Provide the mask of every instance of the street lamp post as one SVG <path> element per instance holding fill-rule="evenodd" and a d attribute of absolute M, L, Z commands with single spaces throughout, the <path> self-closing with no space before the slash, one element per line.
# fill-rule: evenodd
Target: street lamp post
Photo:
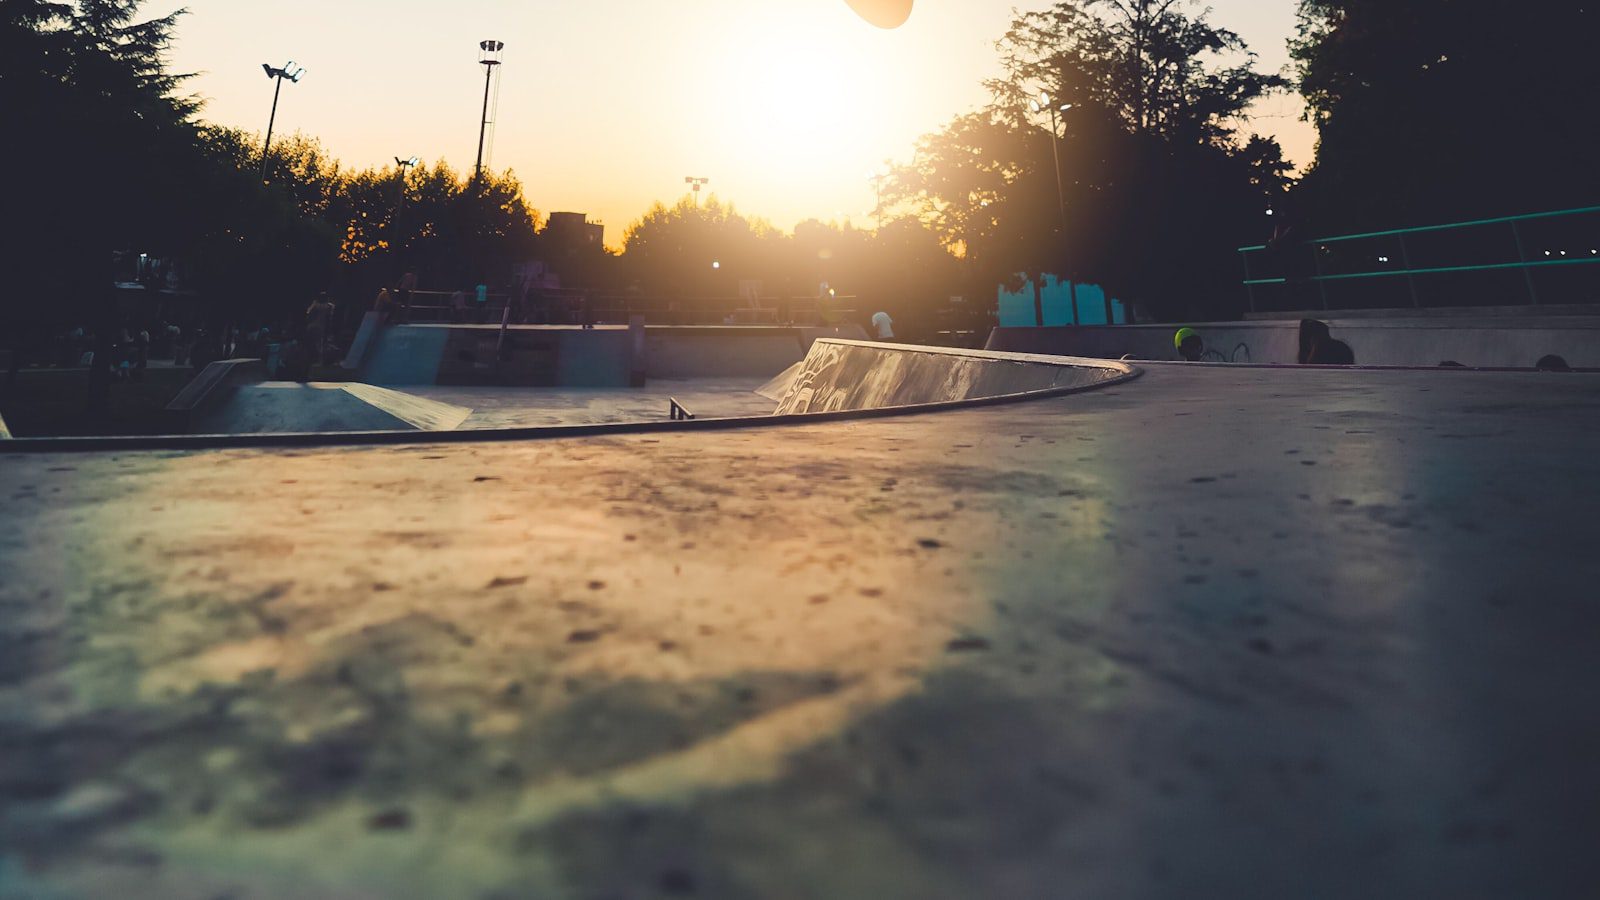
<path fill-rule="evenodd" d="M 397 167 L 400 186 L 397 210 L 402 209 L 405 203 L 407 182 L 406 177 L 408 170 L 413 169 L 420 164 L 420 159 L 417 155 L 404 159 L 397 156 L 395 160 Z"/>
<path fill-rule="evenodd" d="M 869 179 L 873 185 L 875 193 L 875 201 L 874 214 L 877 231 L 882 231 L 882 186 L 887 174 L 880 170 L 869 173 Z"/>
<path fill-rule="evenodd" d="M 490 116 L 490 101 L 492 81 L 497 68 L 502 64 L 501 54 L 505 46 L 503 42 L 494 40 L 480 41 L 480 62 L 485 68 L 485 88 L 474 180 L 481 178 L 488 125 Z"/>
<path fill-rule="evenodd" d="M 1058 112 L 1064 112 L 1073 108 L 1073 104 L 1062 104 L 1058 106 L 1052 101 L 1048 93 L 1041 93 L 1038 100 L 1029 102 L 1031 107 L 1035 112 L 1048 109 L 1050 115 L 1052 148 L 1058 195 L 1058 206 L 1062 228 L 1066 228 L 1066 217 L 1059 145 L 1059 121 Z"/>
<path fill-rule="evenodd" d="M 271 113 L 264 143 L 260 176 L 262 181 L 266 181 L 271 140 L 275 125 L 275 119 L 283 82 L 285 79 L 297 84 L 303 77 L 306 71 L 304 67 L 291 60 L 282 67 L 275 67 L 269 64 L 263 64 L 263 68 L 267 76 L 276 82 Z"/>
<path fill-rule="evenodd" d="M 685 183 L 691 185 L 696 206 L 698 209 L 699 203 L 699 196 L 703 187 L 709 183 L 709 178 L 696 177 L 690 176 L 685 178 Z"/>

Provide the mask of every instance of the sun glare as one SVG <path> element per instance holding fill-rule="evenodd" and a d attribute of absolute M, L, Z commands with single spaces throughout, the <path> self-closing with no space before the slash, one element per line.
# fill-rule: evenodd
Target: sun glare
<path fill-rule="evenodd" d="M 904 88 L 894 76 L 893 55 L 897 46 L 880 30 L 866 27 L 841 3 L 834 9 L 811 2 L 762 4 L 725 24 L 718 52 L 708 53 L 701 64 L 716 99 L 709 131 L 719 138 L 719 153 L 736 158 L 738 167 L 768 183 L 786 186 L 789 191 L 848 180 L 853 185 L 879 163 L 890 132 L 894 94 Z"/>

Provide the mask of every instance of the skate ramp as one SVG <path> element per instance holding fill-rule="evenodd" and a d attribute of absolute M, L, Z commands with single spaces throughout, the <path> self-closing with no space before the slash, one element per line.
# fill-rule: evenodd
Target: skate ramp
<path fill-rule="evenodd" d="M 196 419 L 191 430 L 198 434 L 338 433 L 378 431 L 453 431 L 462 425 L 472 413 L 469 409 L 365 384 L 306 384 L 282 382 L 270 382 L 238 388 L 226 401 Z"/>
<path fill-rule="evenodd" d="M 1136 369 L 1117 362 L 822 339 L 815 343 L 777 408 L 776 415 L 809 414 L 972 402 L 1075 390 L 1107 385 L 1137 375 Z"/>
<path fill-rule="evenodd" d="M 213 413 L 227 402 L 239 389 L 265 382 L 268 376 L 265 363 L 260 359 L 240 358 L 211 362 L 171 400 L 165 410 L 167 425 L 174 433 L 189 433 L 196 422 Z"/>
<path fill-rule="evenodd" d="M 801 359 L 779 375 L 755 390 L 755 393 L 774 402 L 780 402 L 785 398 L 805 370 L 805 360 Z"/>

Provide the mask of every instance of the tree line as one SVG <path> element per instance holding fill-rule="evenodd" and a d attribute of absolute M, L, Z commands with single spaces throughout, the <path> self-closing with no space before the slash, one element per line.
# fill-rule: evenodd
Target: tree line
<path fill-rule="evenodd" d="M 139 0 L 0 0 L 0 97 L 11 121 L 25 125 L 0 145 L 14 235 L 7 243 L 11 314 L 28 305 L 112 317 L 108 270 L 114 250 L 138 248 L 187 259 L 197 287 L 231 316 L 272 317 L 327 289 L 358 298 L 414 267 L 432 284 L 458 286 L 504 279 L 512 263 L 546 255 L 567 282 L 598 290 L 672 297 L 734 296 L 751 281 L 771 296 L 813 294 L 825 283 L 906 315 L 931 311 L 954 293 L 992 303 L 995 287 L 1046 273 L 1103 286 L 1154 318 L 1228 318 L 1244 305 L 1235 247 L 1271 236 L 1270 208 L 1308 235 L 1313 231 L 1385 227 L 1596 202 L 1600 181 L 1587 155 L 1597 101 L 1581 68 L 1596 13 L 1550 0 L 1511 14 L 1480 0 L 1300 0 L 1291 72 L 1263 73 L 1242 39 L 1191 0 L 1066 0 L 1017 16 L 996 44 L 1000 74 L 987 82 L 989 102 L 923 137 L 883 184 L 885 224 L 872 230 L 812 221 L 785 233 L 722 202 L 658 204 L 627 229 L 619 255 L 597 247 L 558 253 L 540 245 L 543 220 L 512 172 L 466 177 L 440 162 L 412 169 L 343 167 L 312 138 L 295 136 L 274 145 L 267 184 L 259 178 L 261 148 L 254 135 L 208 124 L 165 58 L 179 18 L 140 19 Z M 1297 176 L 1274 140 L 1248 134 L 1251 107 L 1265 95 L 1300 90 L 1319 135 L 1316 160 Z"/>

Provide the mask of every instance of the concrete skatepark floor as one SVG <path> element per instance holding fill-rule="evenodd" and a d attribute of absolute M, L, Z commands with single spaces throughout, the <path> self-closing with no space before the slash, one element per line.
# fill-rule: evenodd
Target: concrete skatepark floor
<path fill-rule="evenodd" d="M 851 424 L 503 444 L 299 451 L 0 457 L 0 897 L 635 897 L 1581 897 L 1600 888 L 1600 717 L 1589 697 L 1597 668 L 1595 485 L 1600 484 L 1600 379 L 1590 376 L 1249 370 L 1153 366 L 1140 382 L 1057 400 Z"/>

